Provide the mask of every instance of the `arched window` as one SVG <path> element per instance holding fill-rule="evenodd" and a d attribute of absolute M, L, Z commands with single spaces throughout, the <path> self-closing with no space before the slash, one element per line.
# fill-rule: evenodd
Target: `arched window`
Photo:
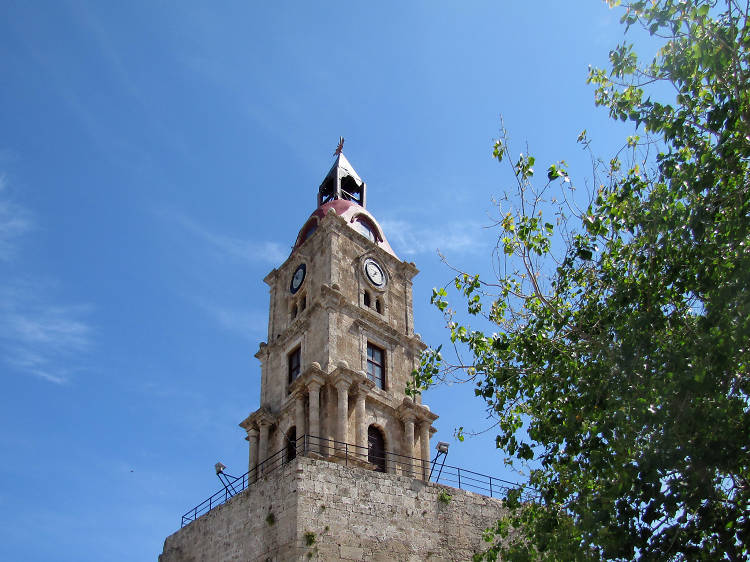
<path fill-rule="evenodd" d="M 292 427 L 287 433 L 286 438 L 286 447 L 285 445 L 286 452 L 285 456 L 286 463 L 296 458 L 297 446 L 296 427 Z"/>
<path fill-rule="evenodd" d="M 382 432 L 376 427 L 376 426 L 372 425 L 368 427 L 368 461 L 376 467 L 375 470 L 379 472 L 386 472 L 386 461 L 385 440 Z"/>
<path fill-rule="evenodd" d="M 376 227 L 365 217 L 360 215 L 354 219 L 352 225 L 358 232 L 366 237 L 373 242 L 377 242 L 379 238 L 378 232 Z"/>

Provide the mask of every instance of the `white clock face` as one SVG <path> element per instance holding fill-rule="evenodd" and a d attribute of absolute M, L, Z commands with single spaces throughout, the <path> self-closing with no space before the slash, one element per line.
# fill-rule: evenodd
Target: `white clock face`
<path fill-rule="evenodd" d="M 290 291 L 295 294 L 298 291 L 304 280 L 306 272 L 306 265 L 303 263 L 298 266 L 294 273 L 290 283 Z"/>
<path fill-rule="evenodd" d="M 367 277 L 375 286 L 380 287 L 384 286 L 386 281 L 385 274 L 381 266 L 377 262 L 372 259 L 366 259 L 364 266 L 364 270 Z"/>

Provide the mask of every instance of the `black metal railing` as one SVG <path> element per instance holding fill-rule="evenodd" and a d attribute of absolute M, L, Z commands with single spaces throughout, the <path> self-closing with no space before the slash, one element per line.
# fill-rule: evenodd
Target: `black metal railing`
<path fill-rule="evenodd" d="M 303 435 L 287 446 L 270 456 L 251 470 L 227 483 L 223 488 L 184 514 L 181 523 L 183 527 L 213 509 L 227 502 L 230 498 L 246 489 L 261 477 L 271 474 L 291 461 L 299 455 L 319 457 L 348 465 L 365 466 L 379 471 L 407 476 L 446 485 L 492 497 L 504 497 L 510 489 L 516 487 L 517 483 L 465 469 L 448 465 L 437 463 L 432 460 L 424 460 L 386 451 L 380 455 L 375 455 L 366 447 L 310 435 Z"/>

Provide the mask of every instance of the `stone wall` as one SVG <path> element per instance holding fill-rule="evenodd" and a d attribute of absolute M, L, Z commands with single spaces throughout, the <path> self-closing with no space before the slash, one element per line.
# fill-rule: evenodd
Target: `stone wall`
<path fill-rule="evenodd" d="M 223 505 L 212 510 L 170 536 L 165 541 L 163 553 L 159 556 L 159 562 L 210 562 L 264 560 L 281 561 L 296 559 L 297 479 L 297 463 L 293 461 L 258 481 Z"/>
<path fill-rule="evenodd" d="M 486 547 L 481 538 L 483 529 L 493 524 L 502 513 L 500 501 L 469 492 L 402 476 L 375 472 L 302 457 L 271 474 L 241 494 L 167 538 L 160 562 L 245 560 L 258 561 L 316 560 L 379 561 L 469 561 L 474 553 Z M 451 496 L 449 501 L 440 500 L 442 490 Z"/>

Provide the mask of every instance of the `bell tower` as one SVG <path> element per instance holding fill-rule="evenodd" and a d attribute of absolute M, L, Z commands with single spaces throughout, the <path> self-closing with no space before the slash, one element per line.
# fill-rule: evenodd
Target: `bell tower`
<path fill-rule="evenodd" d="M 341 151 L 342 138 L 333 165 L 319 186 L 316 208 L 300 228 L 288 259 L 265 277 L 270 293 L 267 341 L 260 343 L 256 356 L 261 364 L 260 407 L 240 423 L 249 441 L 249 470 L 240 478 L 222 480 L 224 487 L 182 516 L 183 527 L 165 540 L 160 562 L 247 560 L 255 562 L 284 562 L 294 560 L 358 561 L 467 560 L 486 548 L 482 534 L 505 512 L 501 500 L 438 483 L 444 466 L 431 476 L 430 441 L 436 416 L 428 407 L 406 395 L 405 388 L 425 346 L 413 326 L 412 280 L 417 273 L 415 264 L 399 260 L 377 221 L 366 208 L 366 186 Z M 466 473 L 464 481 L 482 482 L 476 473 Z"/>
<path fill-rule="evenodd" d="M 299 231 L 289 258 L 264 278 L 270 289 L 270 299 L 267 342 L 262 342 L 255 356 L 261 361 L 261 386 L 260 407 L 239 424 L 246 430 L 249 447 L 249 470 L 262 473 L 264 460 L 285 448 L 289 457 L 294 456 L 304 438 L 306 454 L 327 460 L 426 479 L 429 472 L 429 443 L 436 417 L 428 408 L 405 394 L 406 385 L 425 346 L 413 326 L 412 279 L 418 272 L 414 264 L 398 259 L 376 219 L 366 210 L 366 186 L 342 152 L 343 138 L 332 166 L 318 189 L 317 207 Z"/>

